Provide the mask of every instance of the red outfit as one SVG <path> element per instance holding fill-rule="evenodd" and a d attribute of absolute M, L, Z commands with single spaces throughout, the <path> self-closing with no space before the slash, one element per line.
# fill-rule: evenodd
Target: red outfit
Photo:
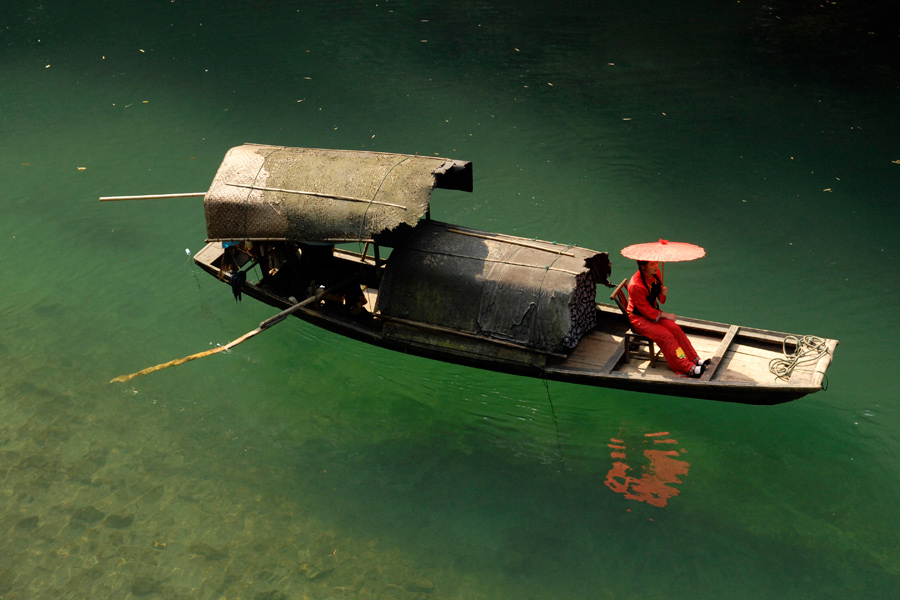
<path fill-rule="evenodd" d="M 670 368 L 678 374 L 687 375 L 696 364 L 698 356 L 688 338 L 677 324 L 671 319 L 662 318 L 655 298 L 651 299 L 651 290 L 658 286 L 657 290 L 659 302 L 665 303 L 667 297 L 661 293 L 662 282 L 657 275 L 651 276 L 649 280 L 645 281 L 639 269 L 632 277 L 627 286 L 629 298 L 627 308 L 630 320 L 636 332 L 652 340 L 661 348 Z"/>

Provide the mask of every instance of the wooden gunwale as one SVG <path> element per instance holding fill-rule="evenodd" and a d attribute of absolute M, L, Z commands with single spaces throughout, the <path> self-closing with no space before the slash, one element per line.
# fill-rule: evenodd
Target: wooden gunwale
<path fill-rule="evenodd" d="M 722 336 L 726 335 L 732 325 L 691 317 L 678 317 L 675 322 L 687 333 L 708 333 Z M 793 334 L 741 326 L 737 337 L 749 339 L 756 341 L 781 345 L 786 337 Z M 598 309 L 605 313 L 621 318 L 621 313 L 617 307 L 603 303 L 597 303 Z"/>
<path fill-rule="evenodd" d="M 818 360 L 813 367 L 813 382 L 817 385 L 821 387 L 825 377 L 827 369 L 832 361 L 834 352 L 838 344 L 838 340 L 828 340 L 826 343 L 827 352 L 822 356 Z"/>

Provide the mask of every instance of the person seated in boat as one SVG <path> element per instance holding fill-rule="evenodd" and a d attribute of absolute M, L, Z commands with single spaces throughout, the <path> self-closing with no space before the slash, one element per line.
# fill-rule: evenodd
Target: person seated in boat
<path fill-rule="evenodd" d="M 691 377 L 700 377 L 708 366 L 709 360 L 701 360 L 686 335 L 676 323 L 674 314 L 663 312 L 658 305 L 666 302 L 667 290 L 660 275 L 658 261 L 638 261 L 638 270 L 630 279 L 627 286 L 628 296 L 627 311 L 634 330 L 639 334 L 648 338 L 660 347 L 670 368 L 679 375 Z"/>

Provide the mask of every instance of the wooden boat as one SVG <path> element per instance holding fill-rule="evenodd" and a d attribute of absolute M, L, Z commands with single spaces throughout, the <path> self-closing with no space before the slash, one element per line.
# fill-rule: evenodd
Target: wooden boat
<path fill-rule="evenodd" d="M 710 367 L 701 379 L 679 377 L 662 360 L 632 347 L 640 342 L 619 306 L 596 302 L 597 284 L 612 288 L 608 253 L 472 229 L 430 220 L 429 203 L 433 188 L 472 191 L 472 167 L 468 162 L 432 157 L 367 152 L 290 148 L 247 144 L 229 150 L 204 200 L 208 237 L 206 246 L 193 257 L 200 267 L 241 293 L 284 310 L 328 287 L 337 289 L 292 313 L 309 323 L 361 341 L 396 350 L 492 370 L 625 390 L 755 404 L 778 404 L 820 391 L 837 342 L 690 318 L 677 320 L 701 356 L 713 357 Z"/>

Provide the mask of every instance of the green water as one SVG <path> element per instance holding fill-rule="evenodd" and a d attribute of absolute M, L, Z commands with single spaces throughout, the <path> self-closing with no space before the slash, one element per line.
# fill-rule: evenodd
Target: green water
<path fill-rule="evenodd" d="M 900 415 L 896 382 L 898 212 L 898 88 L 814 75 L 774 56 L 765 36 L 765 11 L 746 4 L 573 2 L 557 8 L 529 2 L 64 2 L 26 0 L 0 16 L 0 190 L 3 289 L 0 298 L 0 598 L 424 599 L 889 598 L 900 588 Z M 206 234 L 199 200 L 100 203 L 98 196 L 205 191 L 227 149 L 243 142 L 433 154 L 474 161 L 475 193 L 436 192 L 432 212 L 441 221 L 611 251 L 616 279 L 632 271 L 617 249 L 660 237 L 702 244 L 708 257 L 668 268 L 673 312 L 840 339 L 827 391 L 778 407 L 756 407 L 619 392 L 494 374 L 367 347 L 292 320 L 227 353 L 117 385 L 110 378 L 233 340 L 273 313 L 250 299 L 236 304 L 229 290 L 190 263 Z"/>

